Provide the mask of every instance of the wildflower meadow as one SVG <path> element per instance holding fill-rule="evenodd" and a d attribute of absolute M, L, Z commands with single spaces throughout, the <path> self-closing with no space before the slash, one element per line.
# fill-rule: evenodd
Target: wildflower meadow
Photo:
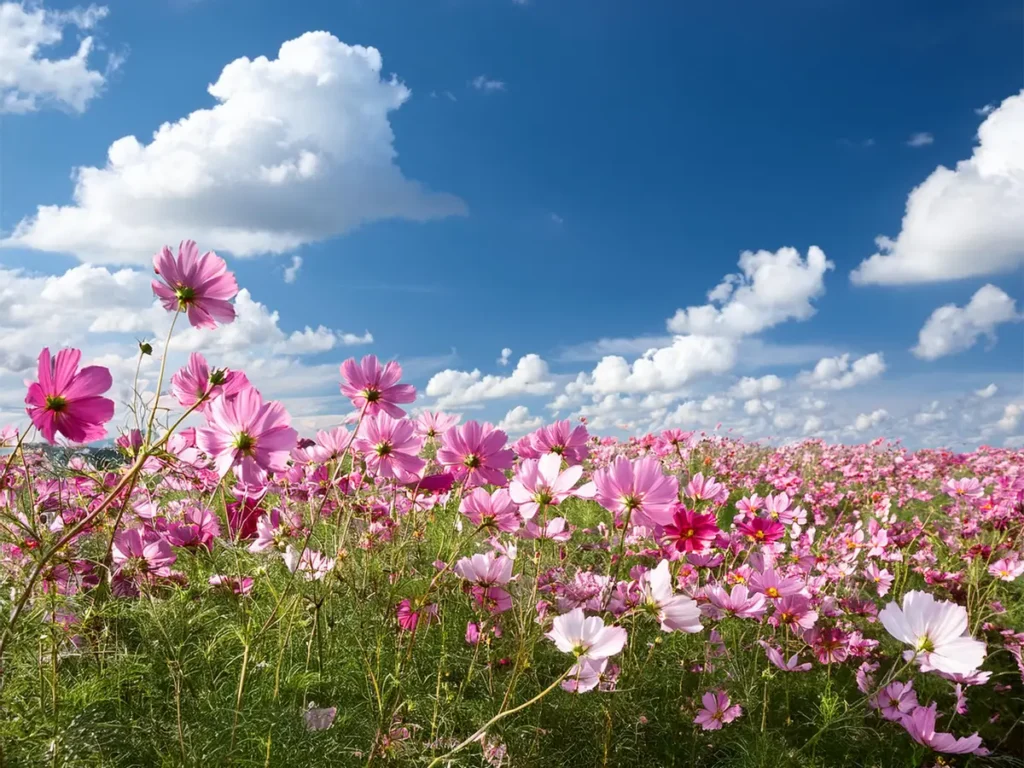
<path fill-rule="evenodd" d="M 25 393 L 26 420 L 0 430 L 0 761 L 5 766 L 687 766 L 1024 766 L 1024 451 L 983 447 L 970 454 L 906 449 L 897 444 L 832 445 L 815 439 L 779 446 L 676 430 L 626 439 L 592 434 L 584 420 L 553 422 L 514 441 L 490 423 L 420 409 L 400 365 L 369 355 L 340 365 L 337 396 L 352 417 L 317 434 L 299 435 L 284 404 L 266 400 L 242 372 L 195 353 L 179 371 L 162 364 L 155 394 L 136 393 L 117 424 L 110 370 L 40 339 L 38 368 Z M 230 327 L 239 286 L 223 259 L 187 240 L 154 256 L 153 292 L 167 311 L 167 329 Z M 167 346 L 140 344 L 140 357 Z"/>

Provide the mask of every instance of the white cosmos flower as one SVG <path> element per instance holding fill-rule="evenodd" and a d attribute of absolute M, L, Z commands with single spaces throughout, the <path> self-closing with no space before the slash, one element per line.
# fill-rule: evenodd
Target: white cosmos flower
<path fill-rule="evenodd" d="M 957 604 L 946 601 L 936 601 L 932 595 L 918 591 L 911 591 L 904 596 L 901 607 L 892 601 L 879 612 L 879 618 L 886 630 L 895 638 L 910 645 L 915 651 L 904 654 L 909 659 L 915 652 L 924 672 L 933 669 L 951 674 L 968 674 L 979 668 L 985 657 L 986 644 L 970 637 L 967 630 L 968 618 L 966 610 Z"/>
<path fill-rule="evenodd" d="M 620 627 L 606 626 L 600 617 L 585 617 L 582 607 L 554 618 L 552 630 L 544 636 L 552 640 L 561 651 L 575 654 L 578 659 L 600 660 L 618 654 L 624 646 L 627 636 L 626 630 Z"/>

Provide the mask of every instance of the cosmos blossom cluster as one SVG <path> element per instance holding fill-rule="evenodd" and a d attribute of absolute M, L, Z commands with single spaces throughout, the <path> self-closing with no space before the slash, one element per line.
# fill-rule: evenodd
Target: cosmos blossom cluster
<path fill-rule="evenodd" d="M 735 675 L 736 659 L 745 659 L 774 685 L 794 676 L 820 675 L 830 687 L 849 681 L 842 697 L 880 731 L 936 753 L 986 755 L 992 749 L 972 727 L 974 700 L 1021 689 L 1023 635 L 1000 598 L 1020 594 L 1024 562 L 1024 460 L 1019 452 L 987 448 L 967 456 L 941 451 L 911 452 L 894 445 L 830 446 L 813 440 L 777 449 L 676 430 L 625 440 L 591 435 L 585 422 L 556 421 L 513 442 L 494 425 L 413 406 L 417 397 L 397 362 L 382 363 L 372 355 L 340 365 L 340 395 L 353 407 L 349 423 L 306 436 L 298 434 L 283 403 L 266 400 L 244 372 L 222 368 L 195 352 L 143 408 L 149 415 L 116 435 L 124 460 L 117 468 L 98 467 L 79 454 L 60 469 L 28 445 L 34 439 L 75 445 L 103 439 L 115 428 L 110 371 L 82 364 L 78 349 L 43 350 L 25 399 L 30 425 L 0 432 L 0 550 L 6 621 L 0 646 L 0 675 L 16 674 L 3 663 L 41 622 L 59 629 L 57 644 L 81 649 L 96 632 L 86 621 L 98 600 L 161 601 L 181 591 L 251 602 L 289 593 L 345 602 L 373 560 L 395 563 L 380 610 L 406 665 L 424 640 L 457 620 L 459 640 L 505 670 L 507 681 L 477 733 L 422 734 L 400 697 L 366 750 L 447 758 L 475 744 L 495 766 L 507 758 L 498 723 L 547 696 L 620 696 L 639 685 L 651 655 L 674 649 L 682 694 L 678 721 L 695 734 L 737 728 L 754 710 L 764 731 L 770 687 L 753 699 Z M 154 259 L 153 293 L 172 317 L 205 329 L 232 322 L 237 284 L 222 259 L 186 240 L 176 254 L 166 247 Z M 310 731 L 330 729 L 336 706 L 302 711 Z M 551 675 L 531 700 L 522 678 L 540 668 Z M 410 559 L 426 540 L 434 543 L 429 555 Z M 244 665 L 237 704 L 244 707 Z"/>

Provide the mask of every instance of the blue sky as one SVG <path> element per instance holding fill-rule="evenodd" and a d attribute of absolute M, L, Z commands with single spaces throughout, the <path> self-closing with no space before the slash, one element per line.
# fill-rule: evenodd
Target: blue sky
<path fill-rule="evenodd" d="M 64 35 L 35 58 L 72 57 L 84 36 L 94 41 L 82 69 L 101 74 L 101 85 L 77 84 L 78 103 L 27 74 L 17 94 L 38 97 L 2 114 L 0 267 L 29 294 L 85 262 L 110 275 L 121 269 L 145 270 L 163 228 L 117 224 L 87 236 L 71 217 L 32 225 L 38 206 L 72 205 L 77 166 L 105 168 L 109 146 L 125 135 L 149 146 L 158 127 L 219 103 L 206 89 L 239 57 L 278 59 L 281 44 L 320 29 L 344 44 L 373 46 L 384 60 L 379 81 L 321 95 L 313 87 L 295 97 L 300 109 L 260 107 L 279 124 L 308 131 L 320 111 L 340 126 L 317 125 L 317 138 L 282 149 L 274 135 L 231 160 L 194 145 L 197 167 L 213 180 L 215 203 L 169 190 L 152 180 L 169 168 L 152 157 L 131 172 L 106 174 L 118 196 L 78 208 L 92 222 L 97 212 L 142 222 L 173 208 L 166 242 L 192 236 L 226 256 L 240 281 L 286 336 L 309 326 L 373 336 L 373 343 L 297 353 L 264 335 L 260 340 L 284 370 L 323 377 L 317 384 L 276 392 L 272 374 L 264 386 L 275 396 L 297 400 L 310 428 L 344 412 L 328 369 L 346 356 L 368 352 L 403 360 L 419 389 L 443 369 L 507 377 L 523 354 L 543 359 L 532 388 L 491 382 L 508 397 L 462 396 L 471 379 L 449 376 L 465 415 L 499 421 L 516 405 L 528 407 L 531 419 L 553 417 L 549 404 L 580 374 L 591 377 L 558 415 L 585 415 L 612 430 L 711 426 L 712 417 L 753 436 L 814 434 L 847 441 L 886 433 L 919 442 L 1013 442 L 1020 434 L 1024 340 L 1013 300 L 1020 301 L 1024 226 L 1010 222 L 1024 197 L 1021 108 L 1022 13 L 1018 2 L 785 2 L 737 5 L 546 0 L 439 0 L 240 3 L 223 0 L 110 1 L 94 20 L 69 16 L 71 3 L 13 4 Z M 736 269 L 741 252 L 793 247 L 805 258 L 811 245 L 820 247 L 832 265 L 808 300 L 811 310 L 736 336 L 732 362 L 682 376 L 682 383 L 596 386 L 592 372 L 605 351 L 633 362 L 648 348 L 673 345 L 665 322 L 680 308 L 705 305 L 706 294 Z M 336 163 L 327 180 L 340 216 L 371 199 L 361 225 L 309 224 L 297 203 L 311 188 L 281 183 L 279 193 L 235 184 L 268 158 L 307 148 Z M 912 228 L 902 222 L 910 193 L 938 169 L 972 159 L 983 120 L 995 116 L 980 172 L 960 174 L 946 194 L 946 208 L 925 205 Z M 58 324 L 31 328 L 24 309 L 5 316 L 0 292 L 0 322 L 36 344 L 75 343 L 110 357 L 117 335 Z M 854 386 L 814 386 L 799 377 L 823 358 L 848 354 L 850 361 L 878 353 L 885 367 Z M 917 275 L 853 284 L 850 273 L 877 251 L 876 236 L 900 237 L 895 254 Z M 946 303 L 962 308 L 989 283 L 1001 292 L 933 327 L 939 354 L 911 353 L 931 313 Z M 296 243 L 246 235 L 252 253 L 239 258 L 239 236 L 218 241 L 217 228 L 246 222 L 246 206 Z M 774 410 L 751 414 L 734 388 L 739 377 L 772 375 L 786 382 L 768 399 Z M 16 410 L 15 358 L 36 355 L 9 342 L 6 369 L 0 356 L 0 414 Z M 340 140 L 349 116 L 395 94 L 391 73 L 411 92 Z M 240 96 L 222 125 L 253 136 Z M 262 88 L 279 103 L 290 82 L 244 86 L 246 99 Z M 381 151 L 397 155 L 356 173 L 352 166 Z M 232 362 L 243 359 L 243 341 L 220 349 Z M 887 414 L 860 431 L 850 426 L 880 409 Z M 119 322 L 137 336 L 155 336 L 144 323 Z M 302 264 L 289 284 L 283 274 L 296 255 Z M 992 382 L 999 392 L 983 399 L 970 394 Z M 826 402 L 818 409 L 797 404 L 809 396 Z M 401 179 L 379 182 L 391 163 Z M 513 350 L 507 367 L 496 361 L 505 346 Z M 700 410 L 711 395 L 731 402 Z M 138 318 L 141 306 L 128 301 L 121 309 Z M 130 348 L 118 368 L 134 368 Z M 71 291 L 71 305 L 90 295 Z"/>

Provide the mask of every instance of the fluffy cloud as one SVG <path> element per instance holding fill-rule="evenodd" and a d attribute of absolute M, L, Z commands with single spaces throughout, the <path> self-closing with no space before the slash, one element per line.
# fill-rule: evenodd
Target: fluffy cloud
<path fill-rule="evenodd" d="M 676 389 L 701 376 L 726 373 L 736 364 L 736 345 L 733 340 L 720 337 L 696 336 L 677 336 L 669 347 L 650 350 L 631 364 L 624 358 L 617 356 L 606 356 L 595 367 L 583 387 L 584 392 L 597 395 L 620 393 L 640 393 Z"/>
<path fill-rule="evenodd" d="M 931 360 L 970 349 L 982 335 L 994 340 L 996 326 L 1019 319 L 1014 300 L 996 286 L 988 284 L 977 291 L 966 306 L 961 308 L 954 304 L 947 304 L 935 310 L 927 320 L 919 333 L 918 344 L 911 350 L 915 355 L 924 359 Z"/>
<path fill-rule="evenodd" d="M 740 272 L 726 276 L 721 283 L 708 293 L 709 304 L 679 309 L 667 322 L 668 330 L 675 333 L 687 333 L 714 336 L 738 337 L 756 333 L 789 320 L 806 320 L 816 312 L 811 302 L 824 293 L 824 274 L 835 266 L 817 246 L 811 246 L 805 259 L 795 248 L 782 248 L 776 252 L 764 251 L 742 253 L 739 262 Z"/>
<path fill-rule="evenodd" d="M 435 407 L 446 408 L 479 404 L 486 401 L 525 395 L 542 395 L 551 392 L 556 384 L 551 380 L 547 362 L 535 354 L 528 354 L 521 358 L 509 376 L 483 375 L 478 369 L 470 372 L 447 369 L 436 374 L 429 380 L 425 391 L 427 396 L 436 398 Z"/>
<path fill-rule="evenodd" d="M 862 263 L 850 276 L 858 284 L 896 284 L 937 281 L 992 274 L 1013 269 L 1024 261 L 1024 146 L 1019 137 L 1024 133 L 1024 96 L 1023 92 L 1008 98 L 988 114 L 978 131 L 979 144 L 969 159 L 959 162 L 954 170 L 941 165 L 909 195 L 900 233 L 894 240 L 883 236 L 876 239 L 880 250 Z"/>
<path fill-rule="evenodd" d="M 803 384 L 813 389 L 825 389 L 838 390 L 851 388 L 880 375 L 887 369 L 882 353 L 872 353 L 851 362 L 849 353 L 835 357 L 821 358 L 812 371 L 803 371 L 797 379 Z"/>
<path fill-rule="evenodd" d="M 46 10 L 32 3 L 20 2 L 5 2 L 0 5 L 0 113 L 22 113 L 33 112 L 44 106 L 53 106 L 80 113 L 86 109 L 88 102 L 97 96 L 106 81 L 105 73 L 89 68 L 89 59 L 94 47 L 94 37 L 86 36 L 79 41 L 76 53 L 65 58 L 51 59 L 41 55 L 41 49 L 60 44 L 68 27 L 91 31 L 107 14 L 108 8 L 94 5 L 63 12 Z M 107 65 L 108 71 L 117 66 L 117 58 L 110 58 Z"/>
<path fill-rule="evenodd" d="M 854 431 L 863 432 L 877 426 L 889 418 L 888 412 L 884 409 L 876 409 L 869 414 L 863 413 L 859 414 L 851 427 Z"/>
<path fill-rule="evenodd" d="M 227 250 L 238 256 L 285 252 L 307 243 L 342 234 L 368 221 L 398 217 L 420 221 L 466 213 L 464 202 L 450 195 L 432 193 L 404 177 L 396 164 L 389 115 L 409 98 L 410 90 L 395 78 L 381 78 L 382 58 L 377 49 L 347 45 L 326 32 L 309 32 L 282 45 L 276 58 L 239 58 L 227 65 L 208 90 L 218 103 L 161 126 L 147 145 L 128 135 L 110 145 L 106 167 L 79 167 L 75 172 L 74 204 L 63 206 L 40 206 L 35 216 L 22 220 L 2 245 L 68 253 L 95 263 L 145 263 L 162 244 L 178 242 L 184 232 L 206 248 Z"/>
<path fill-rule="evenodd" d="M 734 396 L 742 398 L 752 398 L 780 390 L 784 385 L 783 380 L 775 374 L 770 374 L 759 378 L 749 377 L 743 377 L 732 387 L 731 392 Z"/>
<path fill-rule="evenodd" d="M 297 255 L 293 255 L 289 266 L 285 267 L 283 274 L 283 278 L 285 283 L 291 284 L 295 282 L 299 272 L 303 263 L 302 257 Z"/>
<path fill-rule="evenodd" d="M 946 411 L 941 409 L 938 401 L 933 401 L 930 405 L 913 416 L 912 422 L 918 426 L 928 426 L 947 419 L 947 415 Z"/>
<path fill-rule="evenodd" d="M 512 352 L 511 348 L 506 347 L 501 350 L 499 359 L 496 361 L 502 366 L 507 366 L 509 362 Z"/>
<path fill-rule="evenodd" d="M 998 386 L 994 382 L 985 387 L 974 392 L 977 397 L 984 399 L 992 398 L 998 391 Z"/>
<path fill-rule="evenodd" d="M 532 416 L 526 406 L 518 405 L 508 411 L 502 420 L 498 423 L 497 427 L 503 430 L 511 436 L 518 436 L 535 430 L 544 425 L 544 419 L 538 416 Z"/>

